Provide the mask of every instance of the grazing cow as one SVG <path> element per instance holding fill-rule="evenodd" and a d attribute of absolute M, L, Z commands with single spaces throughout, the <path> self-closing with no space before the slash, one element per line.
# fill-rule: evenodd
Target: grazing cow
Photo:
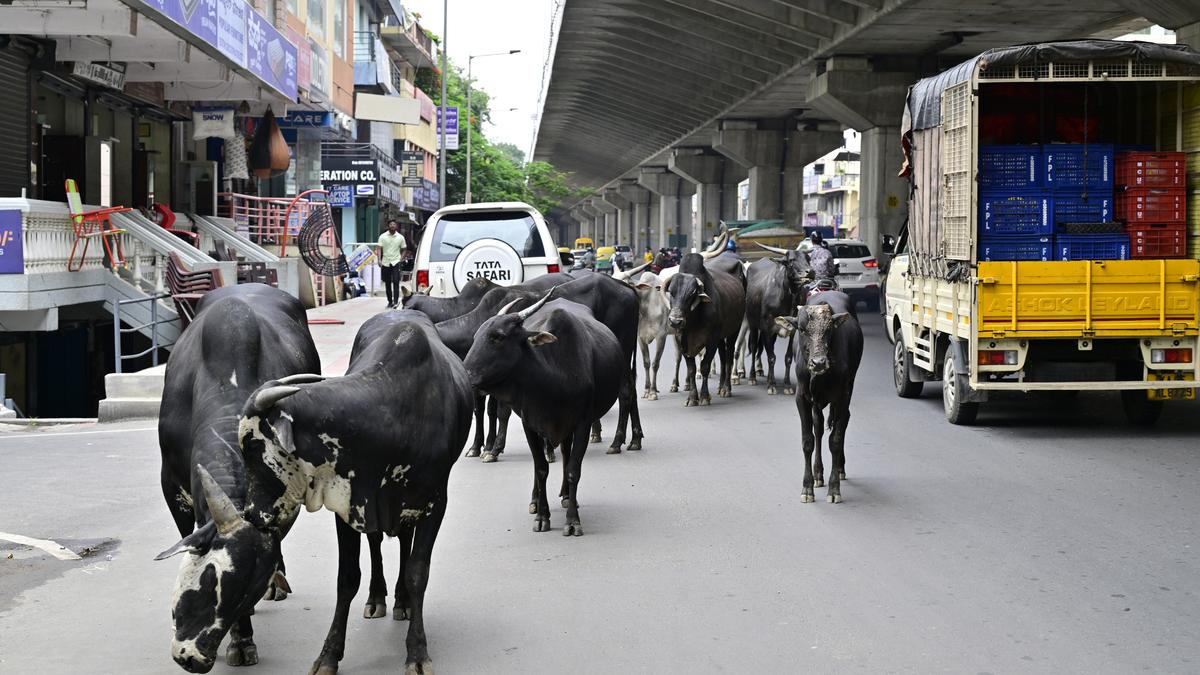
<path fill-rule="evenodd" d="M 797 393 L 796 404 L 801 419 L 805 465 L 802 502 L 814 502 L 814 487 L 822 487 L 824 474 L 821 456 L 821 442 L 824 424 L 824 408 L 829 407 L 831 470 L 829 475 L 828 500 L 834 503 L 841 502 L 840 481 L 845 478 L 844 440 L 850 416 L 850 405 L 856 374 L 862 357 L 863 339 L 861 328 L 853 311 L 854 304 L 845 293 L 829 291 L 816 294 L 809 298 L 806 305 L 798 307 L 796 316 L 780 317 L 776 320 L 782 335 L 790 336 L 796 360 Z"/>
<path fill-rule="evenodd" d="M 422 293 L 414 294 L 406 288 L 401 288 L 403 308 L 424 312 L 435 323 L 465 314 L 475 307 L 486 293 L 499 286 L 489 279 L 482 276 L 478 276 L 468 281 L 460 293 L 453 297 L 436 297 Z"/>
<path fill-rule="evenodd" d="M 693 253 L 686 255 L 680 265 L 680 270 L 668 283 L 665 289 L 671 300 L 671 308 L 668 319 L 671 330 L 680 338 L 682 356 L 686 359 L 688 381 L 696 381 L 696 355 L 704 349 L 701 365 L 701 380 L 698 387 L 689 392 L 685 406 L 706 405 L 712 403 L 708 388 L 708 376 L 713 358 L 720 352 L 721 359 L 718 395 L 725 398 L 731 395 L 731 377 L 735 340 L 744 315 L 745 281 L 740 263 L 736 261 L 714 259 L 707 264 L 701 255 Z"/>
<path fill-rule="evenodd" d="M 172 602 L 174 630 L 171 653 L 176 662 L 191 672 L 207 672 L 213 665 L 221 641 L 227 630 L 233 635 L 225 656 L 229 666 L 252 665 L 258 661 L 250 617 L 256 598 L 282 600 L 288 591 L 277 546 L 252 551 L 227 550 L 225 532 L 219 532 L 212 498 L 205 499 L 215 485 L 237 509 L 245 503 L 246 481 L 243 458 L 237 444 L 237 418 L 248 396 L 263 382 L 304 373 L 320 373 L 320 364 L 301 302 L 285 293 L 260 283 L 215 289 L 201 299 L 195 319 L 180 338 L 167 363 L 159 421 L 159 439 L 162 458 L 161 481 L 164 496 L 186 547 L 169 549 L 168 553 L 190 551 L 181 568 Z M 197 604 L 217 604 L 222 608 L 216 615 L 193 612 Z M 247 582 L 255 589 L 241 605 L 232 602 Z M 219 559 L 224 562 L 209 567 L 208 559 Z M 242 573 L 239 580 L 232 579 L 235 569 Z"/>
<path fill-rule="evenodd" d="M 364 324 L 356 337 L 346 376 L 300 387 L 265 384 L 246 403 L 238 432 L 252 482 L 244 516 L 262 537 L 278 537 L 275 524 L 297 512 L 302 504 L 311 512 L 323 507 L 334 512 L 339 551 L 336 609 L 325 643 L 310 672 L 319 675 L 335 674 L 344 651 L 349 607 L 360 586 L 360 533 L 381 533 L 401 539 L 402 561 L 394 614 L 408 619 L 406 674 L 433 673 L 423 623 L 423 604 L 432 549 L 446 509 L 448 476 L 469 434 L 473 395 L 462 362 L 442 343 L 430 319 L 420 312 L 401 310 L 377 315 Z"/>
<path fill-rule="evenodd" d="M 553 300 L 549 293 L 538 302 L 520 312 L 508 313 L 508 306 L 480 327 L 465 363 L 473 386 L 501 399 L 520 415 L 535 465 L 535 478 L 530 513 L 536 514 L 534 532 L 550 530 L 550 514 L 545 484 L 548 473 L 544 444 L 562 445 L 564 477 L 560 495 L 568 516 L 563 536 L 583 535 L 578 509 L 577 489 L 592 422 L 606 413 L 616 401 L 631 364 L 615 335 L 584 306 L 568 300 Z"/>
<path fill-rule="evenodd" d="M 745 324 L 748 329 L 748 342 L 751 355 L 752 367 L 749 372 L 749 384 L 757 385 L 757 367 L 764 351 L 767 359 L 767 393 L 773 396 L 776 392 L 775 369 L 776 358 L 774 348 L 777 331 L 775 317 L 789 314 L 804 299 L 804 284 L 810 280 L 812 272 L 803 253 L 798 251 L 763 246 L 773 252 L 782 252 L 782 257 L 759 259 L 749 266 L 747 279 Z M 791 384 L 791 366 L 793 354 L 790 340 L 785 355 L 784 382 L 783 390 L 785 394 L 794 394 Z"/>
<path fill-rule="evenodd" d="M 667 320 L 670 309 L 669 299 L 662 290 L 662 285 L 658 276 L 652 272 L 644 272 L 633 285 L 637 293 L 639 305 L 638 337 L 645 373 L 644 399 L 657 400 L 659 391 L 657 387 L 657 376 L 669 329 Z M 650 346 L 653 342 L 656 346 L 652 362 L 650 356 Z"/>

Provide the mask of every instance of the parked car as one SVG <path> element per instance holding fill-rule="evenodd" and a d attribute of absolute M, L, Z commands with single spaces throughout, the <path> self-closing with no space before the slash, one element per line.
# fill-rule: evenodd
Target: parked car
<path fill-rule="evenodd" d="M 470 279 L 481 276 L 504 286 L 519 284 L 538 276 L 560 271 L 561 262 L 544 218 L 533 206 L 520 202 L 503 202 L 450 206 L 440 209 L 431 216 L 416 254 L 415 286 L 418 291 L 426 290 L 434 297 L 454 297 Z"/>

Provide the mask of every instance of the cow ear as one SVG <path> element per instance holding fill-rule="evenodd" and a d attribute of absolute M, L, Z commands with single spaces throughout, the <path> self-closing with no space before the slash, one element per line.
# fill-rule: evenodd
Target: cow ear
<path fill-rule="evenodd" d="M 783 337 L 789 337 L 797 328 L 797 321 L 796 317 L 787 317 L 779 316 L 775 318 L 775 323 Z"/>
<path fill-rule="evenodd" d="M 216 531 L 216 525 L 214 521 L 210 521 L 202 527 L 182 539 L 174 545 L 156 556 L 154 560 L 163 560 L 185 552 L 196 554 L 202 554 L 209 550 Z"/>
<path fill-rule="evenodd" d="M 633 286 L 640 291 L 649 290 L 653 288 L 651 285 L 643 282 L 638 283 Z"/>
<path fill-rule="evenodd" d="M 833 325 L 835 328 L 841 325 L 850 317 L 849 313 L 844 312 L 833 315 Z"/>
<path fill-rule="evenodd" d="M 402 298 L 406 300 L 413 295 L 412 291 L 405 287 L 400 285 L 400 290 Z"/>
<path fill-rule="evenodd" d="M 699 301 L 705 303 L 711 303 L 711 297 L 706 293 L 701 292 L 698 297 Z"/>
<path fill-rule="evenodd" d="M 527 338 L 530 345 L 539 346 L 552 343 L 557 341 L 557 337 L 548 332 L 542 331 L 535 333 L 531 332 Z"/>

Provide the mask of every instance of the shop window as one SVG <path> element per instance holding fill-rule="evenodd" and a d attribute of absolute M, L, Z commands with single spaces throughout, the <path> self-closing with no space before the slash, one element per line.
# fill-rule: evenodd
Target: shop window
<path fill-rule="evenodd" d="M 326 33 L 326 13 L 325 0 L 307 0 L 307 25 L 309 33 L 314 36 L 320 41 L 324 41 Z"/>
<path fill-rule="evenodd" d="M 345 46 L 347 32 L 345 22 L 345 0 L 333 0 L 333 37 L 332 41 L 334 54 L 339 58 L 345 59 L 346 55 L 346 44 Z"/>

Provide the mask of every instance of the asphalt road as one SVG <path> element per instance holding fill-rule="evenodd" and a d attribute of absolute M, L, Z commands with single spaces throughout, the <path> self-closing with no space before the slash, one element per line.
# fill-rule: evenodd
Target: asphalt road
<path fill-rule="evenodd" d="M 510 452 L 496 465 L 461 459 L 452 474 L 449 510 L 435 554 L 426 603 L 430 652 L 440 673 L 525 673 L 1066 672 L 1200 672 L 1200 564 L 1197 560 L 1200 406 L 1175 403 L 1153 431 L 1127 428 L 1113 395 L 1082 395 L 1068 402 L 1018 396 L 988 405 L 975 428 L 945 424 L 937 390 L 918 401 L 899 400 L 891 390 L 887 343 L 872 320 L 849 429 L 844 504 L 800 503 L 799 423 L 792 400 L 745 384 L 707 408 L 684 408 L 682 392 L 641 404 L 647 436 L 644 452 L 609 456 L 594 444 L 584 465 L 580 497 L 585 537 L 560 537 L 565 512 L 555 506 L 551 533 L 534 533 L 527 509 L 532 467 L 517 423 L 509 437 Z M 0 531 L 50 539 L 87 554 L 81 561 L 59 561 L 26 547 L 0 543 L 0 673 L 172 673 L 168 601 L 178 562 L 153 562 L 152 557 L 177 539 L 158 487 L 159 459 L 152 422 L 5 434 L 0 437 Z M 261 662 L 251 673 L 302 673 L 316 656 L 332 613 L 336 562 L 331 513 L 304 514 L 284 544 L 294 595 L 283 602 L 260 605 L 254 621 Z M 404 664 L 404 625 L 360 618 L 366 579 L 351 618 L 344 673 L 395 673 Z M 396 568 L 395 544 L 385 544 L 390 578 Z"/>

